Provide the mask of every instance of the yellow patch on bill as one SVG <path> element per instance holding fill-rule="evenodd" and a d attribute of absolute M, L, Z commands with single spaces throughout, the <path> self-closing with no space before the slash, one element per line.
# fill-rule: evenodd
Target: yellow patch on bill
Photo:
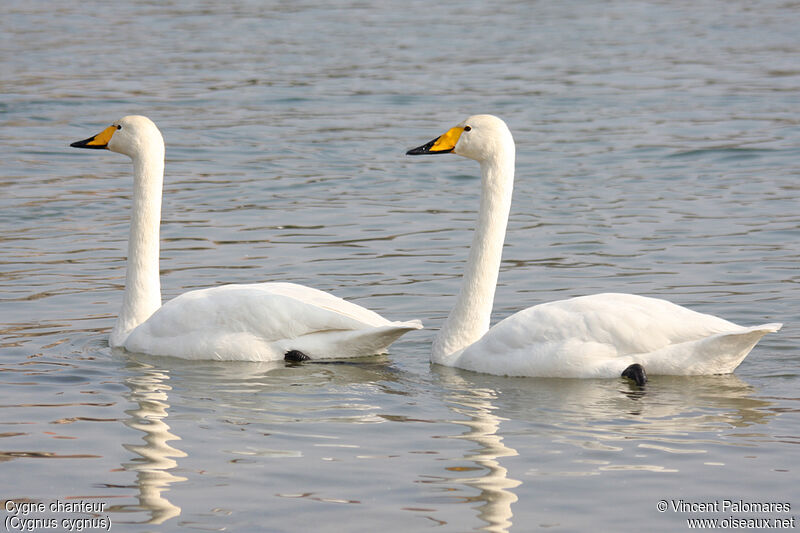
<path fill-rule="evenodd" d="M 430 149 L 430 152 L 452 151 L 455 147 L 464 129 L 463 127 L 454 127 L 438 138 Z"/>
<path fill-rule="evenodd" d="M 92 146 L 106 146 L 117 129 L 114 125 L 108 127 L 101 132 L 94 136 L 91 141 L 88 142 L 87 145 Z"/>

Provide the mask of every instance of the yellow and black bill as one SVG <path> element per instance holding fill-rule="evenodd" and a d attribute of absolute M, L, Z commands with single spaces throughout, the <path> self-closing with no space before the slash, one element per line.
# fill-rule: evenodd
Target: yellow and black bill
<path fill-rule="evenodd" d="M 452 153 L 465 127 L 458 126 L 450 129 L 449 131 L 433 140 L 423 145 L 408 151 L 405 155 L 418 155 L 433 154 Z"/>
<path fill-rule="evenodd" d="M 77 141 L 70 144 L 71 147 L 93 149 L 107 149 L 110 140 L 114 133 L 119 128 L 113 125 L 108 127 L 101 132 L 87 139 L 81 141 Z"/>

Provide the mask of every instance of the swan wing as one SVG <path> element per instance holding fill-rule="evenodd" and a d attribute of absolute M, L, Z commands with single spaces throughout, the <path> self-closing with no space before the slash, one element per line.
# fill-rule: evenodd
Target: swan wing
<path fill-rule="evenodd" d="M 616 377 L 631 363 L 642 363 L 649 374 L 715 374 L 732 372 L 763 335 L 781 328 L 779 323 L 747 328 L 711 315 L 696 312 L 665 300 L 634 295 L 607 293 L 558 301 L 530 307 L 507 318 L 490 329 L 480 340 L 466 348 L 459 356 L 455 366 L 492 374 L 552 377 Z"/>
<path fill-rule="evenodd" d="M 228 285 L 187 292 L 166 303 L 130 334 L 123 344 L 127 350 L 155 355 L 168 355 L 194 359 L 247 360 L 254 361 L 281 360 L 288 350 L 301 350 L 312 358 L 355 357 L 380 353 L 405 332 L 423 327 L 418 321 L 392 322 L 372 311 L 322 291 L 293 283 L 261 283 L 244 285 Z"/>

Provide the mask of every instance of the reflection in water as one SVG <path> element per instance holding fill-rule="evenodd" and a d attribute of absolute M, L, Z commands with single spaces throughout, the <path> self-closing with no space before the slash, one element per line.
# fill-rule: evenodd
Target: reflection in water
<path fill-rule="evenodd" d="M 742 438 L 730 439 L 731 434 L 742 437 L 741 429 L 764 424 L 772 417 L 771 402 L 753 397 L 755 389 L 734 375 L 654 378 L 642 391 L 621 380 L 600 380 L 508 378 L 475 374 L 454 369 L 436 367 L 435 371 L 446 391 L 445 400 L 452 411 L 469 418 L 450 421 L 469 429 L 459 437 L 475 442 L 479 448 L 465 457 L 486 471 L 485 475 L 473 478 L 445 478 L 448 484 L 456 483 L 478 489 L 481 494 L 468 502 L 480 501 L 478 517 L 485 522 L 487 531 L 508 531 L 512 524 L 512 505 L 535 487 L 527 489 L 500 464 L 499 459 L 512 456 L 549 457 L 544 463 L 515 474 L 520 477 L 554 477 L 595 476 L 622 470 L 660 472 L 676 472 L 674 454 L 708 454 L 721 445 L 743 446 Z M 499 430 L 501 421 L 507 421 L 514 429 L 506 428 L 506 435 L 530 434 L 519 452 L 505 444 Z M 755 442 L 767 436 L 750 429 L 746 435 Z M 564 454 L 571 447 L 577 454 Z M 714 455 L 708 455 L 705 461 L 714 461 Z M 458 468 L 449 471 L 469 470 Z"/>
<path fill-rule="evenodd" d="M 617 451 L 626 442 L 636 443 L 639 448 L 645 443 L 673 443 L 681 447 L 697 448 L 698 444 L 720 444 L 719 435 L 734 428 L 741 428 L 764 423 L 772 414 L 765 409 L 772 403 L 753 397 L 754 389 L 735 375 L 679 377 L 661 376 L 652 379 L 644 390 L 638 390 L 621 381 L 537 380 L 529 385 L 536 390 L 531 404 L 530 390 L 504 387 L 503 406 L 516 412 L 530 411 L 530 405 L 549 408 L 535 415 L 546 425 L 544 431 L 551 434 L 554 441 L 584 448 L 607 447 Z M 527 419 L 531 414 L 522 414 Z"/>
<path fill-rule="evenodd" d="M 140 456 L 122 465 L 126 470 L 137 472 L 136 485 L 139 491 L 139 508 L 148 511 L 151 517 L 145 523 L 160 524 L 181 514 L 181 509 L 170 502 L 162 493 L 173 483 L 187 480 L 168 471 L 177 466 L 177 462 L 171 458 L 186 457 L 185 453 L 167 444 L 168 441 L 181 439 L 171 433 L 165 421 L 169 406 L 167 393 L 172 388 L 165 382 L 170 378 L 167 373 L 150 365 L 129 359 L 126 368 L 134 374 L 126 379 L 125 383 L 130 389 L 127 399 L 137 404 L 137 408 L 125 411 L 131 417 L 124 421 L 125 425 L 137 430 L 144 432 L 144 444 L 122 444 L 126 449 Z"/>
<path fill-rule="evenodd" d="M 464 457 L 486 470 L 485 476 L 469 478 L 459 478 L 459 482 L 479 490 L 481 494 L 473 499 L 482 503 L 477 507 L 479 518 L 487 523 L 486 530 L 494 532 L 507 531 L 511 526 L 512 506 L 518 499 L 517 495 L 511 490 L 521 485 L 521 481 L 508 477 L 508 470 L 499 463 L 499 458 L 519 455 L 516 450 L 505 445 L 502 438 L 497 434 L 502 419 L 492 413 L 495 409 L 492 403 L 496 398 L 496 391 L 486 388 L 473 388 L 456 373 L 443 373 L 442 376 L 451 393 L 445 396 L 450 408 L 458 414 L 466 416 L 468 420 L 454 420 L 453 423 L 467 426 L 468 431 L 458 437 L 472 441 L 478 445 L 473 454 Z"/>

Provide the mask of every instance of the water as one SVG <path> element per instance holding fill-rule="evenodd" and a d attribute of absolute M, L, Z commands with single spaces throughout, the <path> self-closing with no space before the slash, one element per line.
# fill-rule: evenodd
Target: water
<path fill-rule="evenodd" d="M 798 10 L 784 2 L 632 2 L 485 3 L 295 2 L 9 2 L 0 7 L 0 156 L 0 299 L 0 453 L 5 526 L 13 531 L 15 503 L 95 502 L 114 531 L 375 531 L 686 530 L 686 518 L 792 518 L 800 508 L 797 489 L 800 239 Z M 763 339 L 733 376 L 654 378 L 642 392 L 619 380 L 508 379 L 429 366 L 429 344 L 454 299 L 477 204 L 477 165 L 457 157 L 407 158 L 402 154 L 478 111 L 505 117 L 517 139 L 518 177 L 496 302 L 495 320 L 534 303 L 601 291 L 623 291 L 658 296 L 744 324 L 784 321 L 784 329 Z M 422 318 L 428 329 L 402 337 L 387 355 L 336 365 L 233 364 L 185 361 L 112 352 L 106 341 L 121 299 L 131 170 L 125 156 L 69 149 L 123 114 L 146 113 L 160 126 L 168 143 L 161 258 L 163 297 L 222 283 L 289 279 L 334 292 L 394 319 Z M 790 512 L 658 512 L 658 501 L 788 503 Z M 54 509 L 26 517 L 75 520 L 93 515 Z"/>

